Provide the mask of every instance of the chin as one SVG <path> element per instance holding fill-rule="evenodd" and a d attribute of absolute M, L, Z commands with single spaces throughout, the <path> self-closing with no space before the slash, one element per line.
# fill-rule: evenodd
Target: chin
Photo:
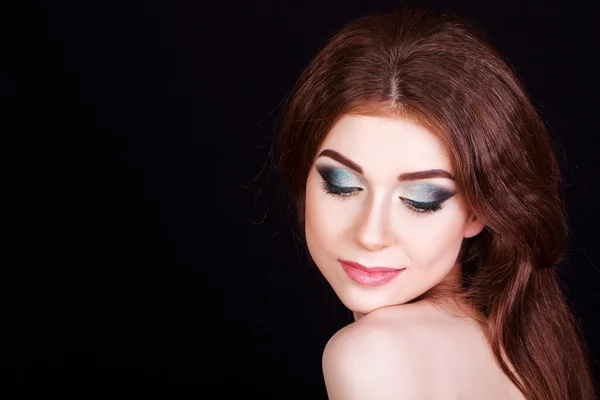
<path fill-rule="evenodd" d="M 410 298 L 403 298 L 400 296 L 396 296 L 396 298 L 390 298 L 381 293 L 377 293 L 377 291 L 373 291 L 369 293 L 365 293 L 363 289 L 357 288 L 346 288 L 343 293 L 336 292 L 341 302 L 352 312 L 360 314 L 368 314 L 373 311 L 380 308 L 385 307 L 404 304 L 410 301 Z"/>

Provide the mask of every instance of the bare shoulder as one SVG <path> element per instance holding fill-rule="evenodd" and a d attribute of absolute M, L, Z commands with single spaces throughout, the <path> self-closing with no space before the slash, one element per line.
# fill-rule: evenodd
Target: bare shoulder
<path fill-rule="evenodd" d="M 323 372 L 329 400 L 387 399 L 499 399 L 506 400 L 523 398 L 516 388 L 498 367 L 480 328 L 473 319 L 449 314 L 427 303 L 415 303 L 378 309 L 337 332 L 328 342 L 323 353 Z"/>
<path fill-rule="evenodd" d="M 330 400 L 342 399 L 346 400 L 375 398 L 380 399 L 416 398 L 423 399 L 431 395 L 427 381 L 430 377 L 432 365 L 426 354 L 432 349 L 431 332 L 440 330 L 434 327 L 441 322 L 432 315 L 426 309 L 415 304 L 379 309 L 338 331 L 327 344 L 323 356 L 323 372 L 328 393 Z"/>

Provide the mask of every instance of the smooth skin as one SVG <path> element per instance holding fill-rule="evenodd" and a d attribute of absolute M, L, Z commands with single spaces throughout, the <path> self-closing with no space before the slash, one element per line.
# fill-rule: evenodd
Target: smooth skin
<path fill-rule="evenodd" d="M 427 298 L 412 302 L 432 289 L 460 285 L 460 264 L 457 259 L 463 239 L 478 235 L 484 227 L 466 206 L 460 190 L 453 178 L 453 169 L 446 150 L 434 134 L 407 118 L 382 116 L 344 115 L 332 128 L 323 142 L 307 181 L 305 230 L 308 247 L 314 261 L 345 306 L 353 312 L 356 321 L 337 332 L 328 342 L 323 355 L 323 373 L 330 400 L 403 399 L 496 399 L 511 400 L 524 398 L 497 365 L 479 326 L 468 314 L 470 310 L 448 298 L 434 304 Z M 393 280 L 378 287 L 365 287 L 351 280 L 339 264 L 339 260 L 348 260 L 370 267 L 406 268 Z"/>

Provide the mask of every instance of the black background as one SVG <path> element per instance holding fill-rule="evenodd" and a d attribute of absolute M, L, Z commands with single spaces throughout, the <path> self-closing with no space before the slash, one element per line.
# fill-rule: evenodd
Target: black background
<path fill-rule="evenodd" d="M 272 398 L 325 398 L 320 355 L 329 337 L 352 318 L 309 265 L 302 244 L 296 242 L 276 200 L 278 180 L 268 156 L 282 102 L 305 65 L 328 38 L 347 21 L 364 13 L 400 3 L 391 1 L 227 2 L 171 1 L 121 2 L 56 1 L 47 3 L 9 2 L 1 13 L 2 57 L 1 61 L 3 194 L 6 226 L 5 277 L 2 290 L 4 345 L 1 361 L 6 379 L 17 385 L 20 397 L 108 398 L 118 394 L 163 398 L 224 398 L 228 396 Z M 556 141 L 564 177 L 564 194 L 572 232 L 569 262 L 561 273 L 569 300 L 582 322 L 591 352 L 600 353 L 600 285 L 598 233 L 599 111 L 598 12 L 592 1 L 559 3 L 456 1 L 404 2 L 457 13 L 476 20 L 515 68 Z M 600 378 L 597 356 L 593 355 L 595 377 Z"/>

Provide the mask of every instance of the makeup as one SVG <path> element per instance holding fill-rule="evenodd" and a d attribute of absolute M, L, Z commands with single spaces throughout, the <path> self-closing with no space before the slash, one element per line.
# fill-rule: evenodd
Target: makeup
<path fill-rule="evenodd" d="M 443 186 L 438 185 L 430 182 L 418 182 L 403 183 L 400 198 L 408 209 L 418 214 L 432 213 L 441 210 L 443 202 L 455 195 L 456 192 Z M 363 190 L 365 184 L 361 178 L 347 168 L 325 165 L 316 165 L 316 169 L 322 178 L 321 186 L 325 192 L 331 195 L 341 197 L 349 197 Z M 451 175 L 442 170 L 431 170 L 404 174 L 398 178 L 401 183 L 404 179 L 425 179 L 425 176 L 432 178 L 441 177 L 450 179 Z M 349 161 L 343 161 L 348 163 L 352 163 L 352 169 L 357 168 L 358 173 L 362 172 L 362 168 Z M 339 156 L 346 160 L 343 156 Z"/>
<path fill-rule="evenodd" d="M 427 182 L 416 182 L 403 185 L 401 200 L 412 210 L 418 213 L 422 213 L 439 211 L 442 207 L 443 202 L 455 195 L 455 191 Z"/>
<path fill-rule="evenodd" d="M 404 197 L 408 198 L 416 202 L 430 203 L 435 202 L 442 202 L 455 195 L 454 191 L 448 189 L 428 182 L 416 182 L 403 185 L 401 190 Z"/>
<path fill-rule="evenodd" d="M 344 168 L 329 166 L 317 165 L 316 168 L 323 180 L 323 188 L 327 193 L 335 195 L 349 195 L 360 190 L 361 192 L 363 183 L 355 174 Z"/>
<path fill-rule="evenodd" d="M 398 269 L 383 267 L 366 267 L 354 262 L 343 260 L 338 260 L 342 268 L 353 281 L 361 285 L 372 287 L 380 286 L 392 280 L 405 270 L 404 268 Z"/>

